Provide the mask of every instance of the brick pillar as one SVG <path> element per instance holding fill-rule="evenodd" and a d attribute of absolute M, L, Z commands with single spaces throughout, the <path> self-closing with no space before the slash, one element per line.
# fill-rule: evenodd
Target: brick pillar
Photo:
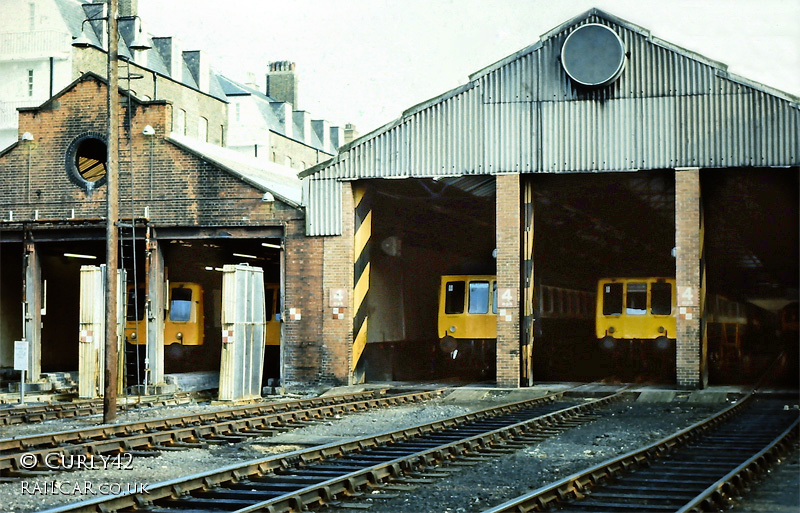
<path fill-rule="evenodd" d="M 322 375 L 329 380 L 350 384 L 353 340 L 353 312 L 354 226 L 354 205 L 353 194 L 350 182 L 342 182 L 342 236 L 324 237 L 323 296 L 322 363 Z M 331 290 L 344 290 L 347 306 L 343 308 L 331 306 Z"/>
<path fill-rule="evenodd" d="M 521 247 L 521 225 L 520 174 L 496 176 L 496 218 L 497 282 L 498 289 L 511 289 L 513 307 L 503 308 L 502 298 L 499 302 L 497 329 L 497 354 L 496 358 L 497 370 L 496 382 L 499 387 L 520 387 L 520 301 L 521 263 L 520 259 Z"/>
<path fill-rule="evenodd" d="M 699 388 L 702 384 L 701 363 L 702 359 L 701 316 L 700 306 L 701 278 L 700 252 L 701 248 L 701 198 L 699 168 L 686 168 L 675 171 L 676 282 L 678 311 L 677 315 L 676 376 L 677 385 L 684 388 Z"/>

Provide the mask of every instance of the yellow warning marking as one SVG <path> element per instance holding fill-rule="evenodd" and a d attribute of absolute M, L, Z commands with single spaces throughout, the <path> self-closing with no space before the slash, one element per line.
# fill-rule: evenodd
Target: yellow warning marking
<path fill-rule="evenodd" d="M 360 357 L 363 352 L 367 342 L 368 318 L 365 318 L 360 330 L 356 335 L 353 345 L 353 355 L 351 372 L 355 370 Z"/>

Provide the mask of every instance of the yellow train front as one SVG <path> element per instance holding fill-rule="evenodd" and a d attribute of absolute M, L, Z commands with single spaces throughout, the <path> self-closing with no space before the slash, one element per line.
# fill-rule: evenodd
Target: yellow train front
<path fill-rule="evenodd" d="M 494 377 L 495 373 L 495 364 L 497 329 L 497 292 L 496 275 L 447 275 L 441 277 L 438 323 L 439 344 L 440 350 L 438 364 L 446 371 L 447 367 L 454 370 L 454 374 L 482 379 Z"/>
<path fill-rule="evenodd" d="M 638 278 L 605 278 L 598 281 L 595 320 L 596 337 L 602 351 L 611 357 L 616 374 L 625 373 L 625 378 L 636 378 L 642 370 L 651 378 L 669 378 L 674 367 L 676 331 L 676 291 L 674 278 L 656 277 Z M 629 375 L 636 371 L 637 376 Z"/>
<path fill-rule="evenodd" d="M 163 342 L 166 354 L 166 361 L 170 362 L 177 371 L 184 372 L 192 369 L 197 363 L 197 358 L 205 337 L 205 322 L 203 288 L 200 284 L 185 282 L 169 282 L 168 299 L 163 328 Z M 128 386 L 142 383 L 146 372 L 145 367 L 146 324 L 145 320 L 146 294 L 144 287 L 140 285 L 135 295 L 133 286 L 129 286 L 128 291 L 125 333 L 126 349 L 126 379 Z"/>

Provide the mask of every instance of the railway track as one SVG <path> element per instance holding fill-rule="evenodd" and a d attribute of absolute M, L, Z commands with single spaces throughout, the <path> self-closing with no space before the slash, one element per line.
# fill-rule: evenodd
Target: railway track
<path fill-rule="evenodd" d="M 216 443 L 240 442 L 251 437 L 267 436 L 327 419 L 334 416 L 376 408 L 406 404 L 431 399 L 441 394 L 441 390 L 389 395 L 385 389 L 287 402 L 257 404 L 204 413 L 109 425 L 29 436 L 0 439 L 0 478 L 23 478 L 72 467 L 76 457 L 124 454 L 142 456 L 170 450 L 201 447 Z"/>
<path fill-rule="evenodd" d="M 341 503 L 379 486 L 396 486 L 434 475 L 440 465 L 469 465 L 513 451 L 597 418 L 597 410 L 624 397 L 624 392 L 620 391 L 598 399 L 567 401 L 564 392 L 501 406 L 400 430 L 299 450 L 149 486 L 146 493 L 129 493 L 87 501 L 47 510 L 51 513 L 72 511 L 93 512 L 139 511 L 154 513 L 173 511 L 237 511 L 241 512 L 270 511 L 298 511 L 319 505 Z"/>
<path fill-rule="evenodd" d="M 0 425 L 12 425 L 41 422 L 49 420 L 84 417 L 103 413 L 103 404 L 102 400 L 82 400 L 32 405 L 19 406 L 0 408 Z M 162 397 L 157 396 L 145 398 L 130 402 L 122 402 L 116 406 L 119 412 L 134 409 L 187 404 L 197 400 L 197 395 L 186 392 Z"/>
<path fill-rule="evenodd" d="M 573 513 L 626 511 L 635 512 L 674 512 L 715 511 L 728 509 L 733 498 L 744 493 L 755 478 L 798 442 L 798 410 L 784 409 L 785 401 L 751 393 L 736 404 L 705 420 L 651 445 L 605 462 L 516 498 L 483 513 L 495 513 L 542 511 L 557 511 Z"/>

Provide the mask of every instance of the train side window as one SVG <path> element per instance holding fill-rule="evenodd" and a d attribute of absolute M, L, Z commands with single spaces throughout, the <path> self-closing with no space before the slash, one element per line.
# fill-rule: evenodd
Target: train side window
<path fill-rule="evenodd" d="M 497 314 L 498 295 L 497 285 L 496 281 L 492 283 L 493 292 L 492 297 L 493 297 L 492 302 L 492 312 L 493 314 Z"/>
<path fill-rule="evenodd" d="M 657 282 L 651 284 L 651 313 L 655 315 L 670 315 L 672 311 L 671 309 L 672 303 L 672 285 L 669 283 L 661 283 Z"/>
<path fill-rule="evenodd" d="M 465 292 L 465 282 L 462 281 L 446 282 L 445 299 L 445 314 L 462 314 L 464 311 L 464 306 L 465 300 L 464 296 Z"/>
<path fill-rule="evenodd" d="M 603 290 L 603 315 L 620 315 L 622 312 L 622 307 L 623 289 L 621 283 L 609 283 L 604 285 Z"/>
<path fill-rule="evenodd" d="M 185 288 L 176 288 L 171 291 L 170 310 L 170 321 L 185 322 L 190 320 L 191 316 L 192 294 L 191 289 Z"/>
<path fill-rule="evenodd" d="M 630 315 L 642 315 L 646 314 L 647 302 L 647 287 L 646 283 L 632 282 L 627 284 L 627 290 L 626 313 Z"/>
<path fill-rule="evenodd" d="M 468 313 L 473 314 L 486 314 L 489 310 L 489 282 L 483 281 L 475 281 L 469 283 L 469 304 Z"/>

